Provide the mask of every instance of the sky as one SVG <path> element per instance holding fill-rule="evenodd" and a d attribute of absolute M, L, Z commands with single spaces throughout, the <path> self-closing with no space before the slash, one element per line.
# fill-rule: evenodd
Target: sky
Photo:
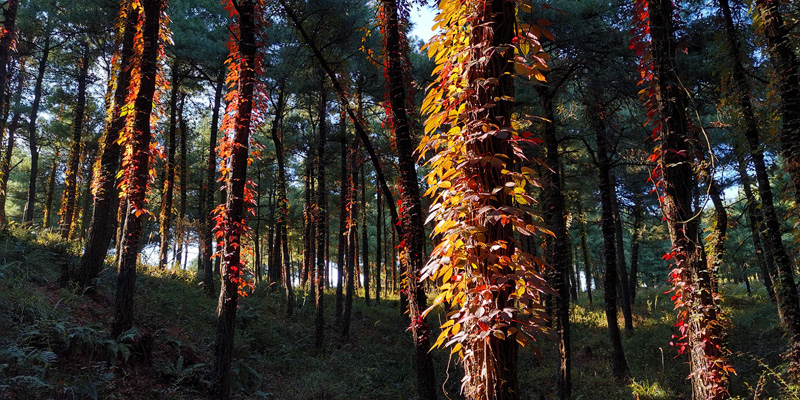
<path fill-rule="evenodd" d="M 437 10 L 432 7 L 418 7 L 414 6 L 410 13 L 411 21 L 413 24 L 411 34 L 420 38 L 427 42 L 436 33 L 431 30 L 434 23 L 433 19 Z"/>

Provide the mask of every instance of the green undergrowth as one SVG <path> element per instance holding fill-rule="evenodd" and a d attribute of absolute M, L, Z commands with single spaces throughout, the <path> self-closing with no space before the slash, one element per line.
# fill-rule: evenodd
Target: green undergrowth
<path fill-rule="evenodd" d="M 108 329 L 113 310 L 114 271 L 108 268 L 88 291 L 59 281 L 60 272 L 77 264 L 79 245 L 63 242 L 50 232 L 37 233 L 17 227 L 0 231 L 0 399 L 205 399 L 213 355 L 216 299 L 205 296 L 192 273 L 159 272 L 142 268 L 137 280 L 135 328 L 118 338 L 109 338 Z M 301 291 L 297 296 L 294 316 L 286 318 L 283 292 L 261 284 L 241 303 L 237 314 L 233 390 L 237 399 L 416 399 L 413 349 L 406 316 L 401 315 L 396 296 L 368 306 L 361 297 L 355 299 L 350 337 L 341 339 L 341 327 L 334 317 L 335 297 L 330 290 L 325 295 L 325 347 L 314 349 L 314 300 Z M 687 356 L 678 356 L 668 343 L 675 329 L 675 311 L 664 289 L 640 290 L 634 309 L 634 333 L 623 333 L 623 342 L 633 378 L 630 382 L 617 382 L 611 376 L 606 322 L 600 293 L 595 292 L 595 304 L 589 304 L 584 294 L 572 308 L 573 399 L 690 399 Z M 787 364 L 782 356 L 787 349 L 785 334 L 778 321 L 774 305 L 765 297 L 761 286 L 749 297 L 741 287 L 725 286 L 725 310 L 732 323 L 728 341 L 737 375 L 732 377 L 731 395 L 743 399 L 795 399 L 798 391 L 787 382 Z M 521 349 L 519 371 L 521 398 L 534 400 L 555 398 L 557 348 L 548 338 L 539 338 L 535 348 Z M 440 398 L 459 399 L 460 374 L 455 359 L 449 359 L 447 350 L 434 350 L 437 384 L 448 392 Z M 431 324 L 437 325 L 440 315 L 431 312 Z"/>

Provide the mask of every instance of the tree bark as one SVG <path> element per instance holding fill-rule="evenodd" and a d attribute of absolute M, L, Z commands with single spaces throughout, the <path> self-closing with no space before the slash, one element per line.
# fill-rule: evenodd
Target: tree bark
<path fill-rule="evenodd" d="M 327 211 L 326 165 L 325 150 L 327 139 L 327 89 L 325 88 L 323 75 L 323 82 L 320 90 L 319 109 L 319 133 L 317 153 L 317 164 L 316 213 L 316 257 L 315 284 L 316 289 L 315 296 L 315 347 L 321 350 L 324 340 L 324 305 L 325 253 L 324 248 L 327 229 L 325 222 Z"/>
<path fill-rule="evenodd" d="M 348 157 L 349 183 L 347 203 L 348 203 L 348 216 L 347 251 L 346 268 L 347 272 L 345 296 L 342 318 L 342 338 L 349 338 L 352 315 L 352 306 L 355 287 L 355 273 L 357 238 L 357 219 L 358 215 L 357 198 L 357 185 L 358 179 L 357 154 L 360 149 L 360 141 L 357 137 L 352 147 L 349 151 Z"/>
<path fill-rule="evenodd" d="M 151 133 L 150 122 L 153 105 L 152 99 L 155 92 L 159 41 L 160 15 L 164 5 L 162 0 L 142 0 L 143 20 L 141 29 L 143 42 L 140 63 L 140 77 L 139 86 L 134 104 L 133 130 L 126 146 L 130 146 L 130 158 L 127 162 L 125 173 L 129 179 L 126 198 L 127 210 L 124 214 L 124 224 L 119 257 L 117 284 L 115 296 L 115 309 L 111 331 L 111 335 L 115 338 L 133 326 L 134 296 L 136 273 L 136 263 L 140 247 L 145 207 L 145 198 L 149 176 L 150 146 Z"/>
<path fill-rule="evenodd" d="M 28 132 L 31 166 L 29 176 L 27 198 L 23 214 L 23 222 L 33 222 L 36 197 L 36 188 L 38 176 L 38 166 L 39 152 L 36 129 L 36 123 L 41 102 L 42 94 L 42 88 L 44 76 L 50 51 L 50 44 L 51 36 L 45 32 L 44 45 L 39 63 L 34 92 L 34 97 L 29 116 Z"/>
<path fill-rule="evenodd" d="M 238 64 L 237 79 L 238 91 L 236 111 L 230 134 L 231 146 L 229 160 L 229 175 L 227 181 L 227 200 L 225 206 L 226 212 L 221 221 L 223 225 L 224 247 L 221 269 L 221 286 L 217 311 L 217 321 L 212 380 L 212 395 L 214 399 L 229 400 L 231 379 L 230 372 L 233 355 L 234 334 L 238 297 L 240 274 L 244 267 L 241 257 L 241 248 L 246 228 L 246 204 L 245 196 L 247 176 L 248 152 L 257 64 L 256 24 L 257 12 L 254 0 L 240 0 L 237 5 L 239 34 L 237 39 L 238 51 L 232 52 L 231 57 L 236 59 Z"/>
<path fill-rule="evenodd" d="M 7 0 L 5 6 L 2 10 L 3 23 L 2 21 L 3 34 L 0 38 L 0 98 L 7 99 L 5 94 L 7 89 L 10 85 L 10 78 L 9 63 L 16 38 L 16 17 L 20 0 Z M 0 104 L 0 109 L 7 109 L 8 103 Z M 4 138 L 0 137 L 0 141 Z"/>
<path fill-rule="evenodd" d="M 177 267 L 179 271 L 185 267 L 182 261 L 182 257 L 184 249 L 184 245 L 187 241 L 189 227 L 186 220 L 187 198 L 187 192 L 189 183 L 187 165 L 187 145 L 188 127 L 183 113 L 185 101 L 186 93 L 180 93 L 180 97 L 178 111 L 178 123 L 180 135 L 179 139 L 180 147 L 179 160 L 178 164 L 179 168 L 179 199 L 178 212 L 176 217 L 177 247 L 175 258 L 177 262 Z M 188 246 L 186 252 L 188 256 Z"/>
<path fill-rule="evenodd" d="M 583 259 L 586 287 L 586 291 L 589 304 L 592 304 L 593 300 L 592 293 L 592 280 L 593 282 L 590 253 L 588 246 L 588 229 L 585 211 L 584 212 L 581 199 L 577 199 L 577 209 L 580 226 L 581 243 L 582 261 Z"/>
<path fill-rule="evenodd" d="M 756 179 L 764 221 L 764 245 L 774 262 L 774 270 L 771 277 L 778 305 L 778 313 L 788 330 L 791 349 L 792 368 L 796 376 L 800 363 L 800 307 L 792 262 L 781 238 L 781 226 L 775 209 L 771 187 L 750 95 L 750 89 L 741 60 L 740 45 L 726 1 L 720 3 L 723 12 L 732 63 L 733 78 L 739 85 L 737 95 L 744 118 L 745 126 L 745 134 L 756 173 Z M 780 16 L 773 2 L 760 0 L 756 3 L 765 21 L 768 39 L 772 57 L 777 58 L 786 50 L 780 43 L 781 24 L 776 21 Z M 783 123 L 782 138 L 792 126 L 785 113 L 799 112 L 796 108 L 792 111 L 786 109 L 787 103 L 783 98 L 781 109 L 784 119 Z M 797 74 L 797 68 L 791 71 L 783 70 L 785 81 L 779 83 L 782 88 L 792 79 L 789 75 Z M 780 67 L 776 65 L 776 74 L 781 75 L 779 68 L 791 68 L 790 64 Z M 782 96 L 792 92 L 784 93 L 780 88 Z M 787 157 L 787 164 L 791 163 L 791 159 Z M 791 64 L 790 60 L 783 61 Z"/>
<path fill-rule="evenodd" d="M 726 397 L 729 381 L 725 369 L 729 363 L 724 357 L 724 325 L 721 319 L 719 307 L 715 298 L 713 279 L 702 251 L 699 223 L 692 206 L 697 180 L 693 170 L 696 161 L 693 156 L 697 150 L 693 145 L 694 140 L 688 130 L 686 110 L 687 100 L 675 69 L 675 48 L 674 29 L 672 17 L 674 10 L 671 0 L 648 0 L 653 73 L 652 88 L 654 94 L 653 105 L 658 112 L 661 147 L 659 166 L 662 178 L 660 185 L 663 211 L 667 222 L 672 243 L 671 255 L 675 260 L 674 270 L 671 274 L 674 285 L 682 285 L 679 294 L 679 308 L 685 313 L 680 322 L 686 330 L 687 347 L 689 351 L 693 399 L 720 399 Z"/>
<path fill-rule="evenodd" d="M 275 250 L 276 258 L 275 267 L 283 269 L 284 273 L 285 298 L 287 316 L 291 316 L 293 312 L 294 299 L 290 269 L 290 261 L 288 251 L 288 241 L 287 228 L 289 221 L 289 209 L 286 184 L 286 170 L 281 127 L 285 104 L 285 96 L 283 84 L 278 91 L 278 95 L 275 118 L 270 132 L 276 151 L 276 158 L 278 171 L 277 192 L 278 212 L 275 243 L 276 249 Z M 281 275 L 278 269 L 274 275 L 270 274 L 271 278 L 277 282 Z M 283 250 L 283 255 L 281 258 L 281 250 Z"/>
<path fill-rule="evenodd" d="M 433 363 L 430 353 L 430 328 L 422 313 L 427 307 L 427 299 L 419 279 L 424 263 L 423 243 L 425 238 L 421 200 L 414 151 L 416 144 L 413 138 L 408 110 L 414 109 L 413 98 L 408 91 L 408 79 L 404 74 L 409 65 L 408 58 L 408 46 L 401 31 L 401 21 L 398 12 L 396 0 L 381 0 L 382 11 L 385 15 L 382 28 L 385 36 L 384 43 L 385 71 L 388 97 L 391 113 L 392 126 L 398 159 L 398 186 L 402 207 L 405 211 L 399 224 L 395 211 L 393 197 L 384 190 L 384 200 L 392 216 L 392 224 L 396 227 L 403 226 L 395 231 L 405 245 L 401 250 L 405 261 L 403 266 L 408 284 L 408 313 L 410 320 L 410 328 L 415 348 L 415 368 L 417 379 L 417 397 L 421 400 L 437 399 L 437 392 Z M 381 173 L 376 166 L 376 174 Z"/>
<path fill-rule="evenodd" d="M 596 134 L 597 150 L 597 160 L 599 176 L 599 188 L 601 204 L 601 227 L 603 239 L 603 251 L 605 267 L 605 272 L 603 282 L 605 311 L 611 345 L 611 358 L 613 375 L 620 381 L 627 380 L 630 376 L 629 368 L 624 354 L 618 322 L 617 313 L 617 285 L 619 284 L 617 274 L 617 260 L 614 213 L 614 202 L 612 194 L 613 182 L 611 176 L 611 167 L 608 154 L 608 143 L 605 135 L 606 128 L 601 106 L 590 102 L 589 106 L 590 121 Z"/>
<path fill-rule="evenodd" d="M 741 156 L 738 161 L 740 177 L 740 184 L 744 192 L 747 203 L 747 207 L 748 221 L 757 262 L 762 280 L 769 298 L 774 304 L 776 301 L 775 292 L 773 286 L 772 278 L 775 274 L 775 269 L 773 255 L 772 251 L 765 251 L 767 239 L 766 234 L 761 232 L 764 226 L 761 204 L 754 196 L 751 187 L 751 179 L 747 171 L 747 165 Z"/>
<path fill-rule="evenodd" d="M 382 254 L 381 245 L 383 210 L 382 198 L 380 190 L 376 190 L 377 195 L 376 206 L 377 210 L 376 221 L 376 248 L 375 255 L 376 259 L 375 278 L 376 287 L 375 296 L 376 303 L 380 303 L 381 291 L 382 288 L 381 283 L 381 268 Z"/>
<path fill-rule="evenodd" d="M 618 287 L 621 293 L 621 301 L 624 323 L 624 327 L 627 332 L 633 332 L 633 323 L 631 305 L 631 300 L 629 292 L 629 283 L 627 267 L 625 258 L 623 232 L 620 203 L 616 188 L 616 179 L 613 172 L 613 168 L 610 168 L 611 178 L 611 199 L 613 207 L 614 229 L 614 236 L 617 243 L 615 249 L 617 253 L 618 273 L 620 282 Z M 606 151 L 610 150 L 610 146 L 605 139 L 606 145 Z"/>
<path fill-rule="evenodd" d="M 131 70 L 134 52 L 134 36 L 139 15 L 138 8 L 131 8 L 127 5 L 123 5 L 126 13 L 120 58 L 112 106 L 110 110 L 110 122 L 102 139 L 102 153 L 100 157 L 100 168 L 93 184 L 94 188 L 93 208 L 85 246 L 77 276 L 77 282 L 82 286 L 88 286 L 92 280 L 98 276 L 102 268 L 110 242 L 118 224 L 117 213 L 120 201 L 116 175 L 120 167 L 120 159 L 123 149 L 119 142 L 120 136 L 125 126 L 126 117 L 120 112 L 126 101 L 131 79 Z"/>
<path fill-rule="evenodd" d="M 74 223 L 73 218 L 78 194 L 78 190 L 77 176 L 79 172 L 80 164 L 80 153 L 86 102 L 86 92 L 88 72 L 90 63 L 89 58 L 89 47 L 88 43 L 84 43 L 84 52 L 79 62 L 79 70 L 77 83 L 78 87 L 77 99 L 74 111 L 74 116 L 72 130 L 72 141 L 69 153 L 67 169 L 65 176 L 65 186 L 62 198 L 60 232 L 62 239 L 68 239 L 74 227 Z"/>
<path fill-rule="evenodd" d="M 172 80 L 169 104 L 170 108 L 168 131 L 167 155 L 165 164 L 161 208 L 159 220 L 159 234 L 160 240 L 158 269 L 165 270 L 167 267 L 170 246 L 172 242 L 171 231 L 172 227 L 173 205 L 175 182 L 175 156 L 177 148 L 177 125 L 178 95 L 180 88 L 179 65 L 179 59 L 176 57 L 173 62 L 172 67 Z"/>
<path fill-rule="evenodd" d="M 761 273 L 766 289 L 771 300 L 776 300 L 772 279 L 775 274 L 775 255 L 784 252 L 782 242 L 775 254 L 772 250 L 772 239 L 768 233 L 761 234 L 762 229 L 766 227 L 763 221 L 768 208 L 773 210 L 771 189 L 763 154 L 761 150 L 758 124 L 752 104 L 750 84 L 744 67 L 739 34 L 734 24 L 728 0 L 719 0 L 719 4 L 728 44 L 728 52 L 731 62 L 731 80 L 736 83 L 732 88 L 742 116 L 744 132 L 756 171 L 758 185 L 757 189 L 762 200 L 761 206 L 757 203 L 750 187 L 750 181 L 745 163 L 740 158 L 739 167 L 742 187 L 748 200 L 748 214 L 750 226 L 757 255 L 761 257 Z M 763 204 L 765 194 L 769 204 Z M 762 244 L 761 237 L 765 238 Z"/>
<path fill-rule="evenodd" d="M 636 294 L 638 287 L 638 271 L 640 248 L 640 244 L 643 228 L 643 207 L 641 194 L 637 192 L 634 195 L 633 220 L 633 231 L 631 239 L 631 264 L 629 284 L 630 303 L 635 305 Z"/>
<path fill-rule="evenodd" d="M 763 32 L 767 41 L 767 48 L 774 70 L 774 78 L 780 98 L 780 113 L 782 125 L 780 132 L 781 154 L 785 162 L 785 167 L 788 172 L 794 187 L 795 197 L 795 210 L 800 210 L 800 63 L 796 52 L 796 45 L 790 38 L 792 27 L 786 24 L 779 8 L 781 0 L 756 0 L 755 4 L 762 21 Z"/>
<path fill-rule="evenodd" d="M 19 123 L 21 118 L 20 105 L 24 83 L 25 71 L 25 63 L 20 60 L 14 99 L 15 104 L 13 116 L 10 123 L 4 128 L 7 132 L 7 144 L 4 149 L 4 153 L 0 162 L 0 226 L 7 224 L 8 220 L 5 209 L 8 194 L 7 193 L 9 177 L 15 141 L 15 137 L 16 131 L 19 127 Z"/>
<path fill-rule="evenodd" d="M 313 190 L 312 173 L 313 175 L 312 158 L 310 147 L 307 151 L 305 161 L 304 186 L 303 232 L 303 261 L 300 284 L 302 289 L 307 289 L 309 284 L 309 279 L 313 273 L 314 255 L 314 218 L 312 208 Z M 313 293 L 313 290 L 308 291 Z"/>
<path fill-rule="evenodd" d="M 337 323 L 341 322 L 343 310 L 343 276 L 346 272 L 345 263 L 346 255 L 350 253 L 347 246 L 348 242 L 347 234 L 349 233 L 348 222 L 349 218 L 348 213 L 349 189 L 347 161 L 348 156 L 347 151 L 347 134 L 346 119 L 342 117 L 339 121 L 341 158 L 340 181 L 339 230 L 337 256 L 337 273 L 335 313 Z"/>
<path fill-rule="evenodd" d="M 555 299 L 555 323 L 558 334 L 559 362 L 556 389 L 558 399 L 570 399 L 572 390 L 571 379 L 571 354 L 569 313 L 570 291 L 569 273 L 570 267 L 569 246 L 566 223 L 565 199 L 563 194 L 561 177 L 559 173 L 560 167 L 558 148 L 558 141 L 555 124 L 555 114 L 553 106 L 554 94 L 550 88 L 545 86 L 537 86 L 544 113 L 549 122 L 544 126 L 544 145 L 546 152 L 545 158 L 548 168 L 543 169 L 544 178 L 546 182 L 543 189 L 542 209 L 545 222 L 555 235 L 545 237 L 544 259 L 552 268 L 548 275 L 548 280 L 551 286 L 558 294 Z"/>
<path fill-rule="evenodd" d="M 361 215 L 361 235 L 362 243 L 361 248 L 363 281 L 365 303 L 369 306 L 371 293 L 370 292 L 370 278 L 369 251 L 367 227 L 367 206 L 368 204 L 366 196 L 366 170 L 363 163 L 361 165 Z"/>
<path fill-rule="evenodd" d="M 206 161 L 206 172 L 204 188 L 203 210 L 200 211 L 201 241 L 201 255 L 197 265 L 202 266 L 203 275 L 202 284 L 205 294 L 212 298 L 214 292 L 214 274 L 212 257 L 214 253 L 214 236 L 213 232 L 214 221 L 209 214 L 216 208 L 214 198 L 217 191 L 216 174 L 216 157 L 217 135 L 219 128 L 219 109 L 221 104 L 223 89 L 225 85 L 225 70 L 221 67 L 216 83 L 209 139 L 208 155 Z"/>
<path fill-rule="evenodd" d="M 51 167 L 47 173 L 47 185 L 45 195 L 45 202 L 43 212 L 43 227 L 48 229 L 51 225 L 51 221 L 53 218 L 53 199 L 55 194 L 55 190 L 57 178 L 56 179 L 57 172 L 58 160 L 54 159 Z"/>

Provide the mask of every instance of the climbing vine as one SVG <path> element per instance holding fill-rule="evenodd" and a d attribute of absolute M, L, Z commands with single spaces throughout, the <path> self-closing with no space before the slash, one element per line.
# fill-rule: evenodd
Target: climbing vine
<path fill-rule="evenodd" d="M 120 134 L 119 142 L 124 145 L 121 173 L 119 184 L 121 198 L 131 198 L 133 193 L 141 190 L 146 193 L 149 182 L 155 179 L 156 175 L 155 163 L 150 162 L 146 165 L 140 166 L 134 160 L 137 150 L 136 141 L 141 140 L 136 133 L 134 127 L 135 118 L 134 105 L 139 93 L 140 84 L 142 79 L 141 60 L 144 47 L 144 13 L 141 1 L 137 0 L 130 3 L 130 8 L 122 13 L 138 8 L 138 20 L 134 37 L 133 54 L 129 67 L 131 77 L 125 103 L 121 108 L 120 114 L 125 117 L 125 127 Z M 156 90 L 152 100 L 154 105 L 160 105 L 160 95 L 169 89 L 169 84 L 164 75 L 163 65 L 166 58 L 166 46 L 172 43 L 171 32 L 168 28 L 170 20 L 166 12 L 162 9 L 159 20 L 159 34 L 156 81 Z M 151 134 L 149 141 L 149 151 L 151 157 L 162 157 L 162 152 L 155 137 L 157 133 L 158 124 L 154 124 L 160 118 L 161 107 L 154 107 L 150 118 Z M 136 215 L 147 214 L 146 205 L 146 195 L 139 201 L 130 202 L 131 209 Z M 144 187 L 136 187 L 135 181 L 139 168 L 148 168 L 149 180 L 144 183 Z M 126 66 L 117 66 L 118 69 Z"/>
<path fill-rule="evenodd" d="M 534 214 L 531 206 L 535 201 L 528 190 L 539 182 L 523 151 L 524 146 L 535 145 L 541 141 L 523 129 L 532 118 L 513 115 L 513 76 L 543 81 L 548 55 L 543 51 L 539 38 L 552 36 L 546 28 L 548 22 L 540 19 L 535 25 L 522 23 L 516 18 L 519 11 L 531 13 L 530 1 L 471 1 L 441 0 L 435 27 L 443 30 L 427 44 L 428 55 L 436 61 L 435 81 L 429 88 L 421 110 L 427 117 L 418 151 L 422 160 L 432 153 L 425 163 L 431 168 L 426 178 L 430 187 L 425 194 L 434 198 L 427 222 L 434 222 L 433 234 L 440 239 L 420 277 L 440 281 L 440 294 L 426 312 L 439 305 L 447 304 L 451 310 L 433 347 L 446 346 L 459 355 L 465 368 L 464 390 L 468 396 L 480 397 L 481 392 L 494 390 L 507 383 L 501 375 L 503 361 L 484 345 L 492 340 L 515 341 L 523 345 L 532 337 L 545 330 L 547 317 L 543 309 L 543 294 L 552 293 L 543 276 L 545 265 L 541 259 L 521 250 L 516 236 L 552 232 L 526 221 L 525 214 Z"/>
<path fill-rule="evenodd" d="M 263 85 L 259 85 L 255 77 L 263 73 L 263 54 L 256 50 L 252 60 L 248 59 L 240 47 L 242 31 L 239 21 L 239 2 L 232 0 L 224 0 L 222 4 L 233 20 L 230 28 L 231 34 L 226 46 L 229 51 L 229 56 L 226 61 L 228 68 L 226 79 L 228 93 L 224 96 L 227 106 L 223 119 L 221 129 L 224 134 L 215 150 L 220 160 L 218 168 L 221 176 L 218 180 L 224 189 L 229 190 L 228 201 L 217 206 L 213 211 L 215 224 L 214 233 L 219 240 L 226 239 L 226 248 L 220 248 L 213 256 L 227 258 L 226 252 L 233 250 L 239 253 L 236 258 L 239 262 L 229 266 L 230 280 L 239 286 L 239 296 L 246 296 L 249 290 L 254 288 L 254 281 L 246 278 L 252 274 L 245 265 L 245 260 L 253 258 L 253 249 L 245 245 L 242 237 L 250 239 L 251 231 L 247 223 L 246 213 L 235 211 L 237 199 L 234 190 L 235 181 L 245 179 L 242 201 L 246 211 L 255 216 L 255 183 L 234 171 L 234 154 L 243 150 L 247 166 L 253 163 L 253 154 L 248 154 L 249 145 L 261 146 L 254 143 L 248 132 L 255 130 L 263 123 L 267 97 Z M 266 25 L 264 18 L 264 5 L 262 1 L 253 1 L 252 15 L 255 20 L 255 49 L 260 48 L 258 42 L 263 42 L 260 28 Z M 242 124 L 247 124 L 247 136 L 241 137 Z"/>
<path fill-rule="evenodd" d="M 649 178 L 663 211 L 663 219 L 670 224 L 673 246 L 662 258 L 670 263 L 669 281 L 672 285 L 670 292 L 678 314 L 676 326 L 679 332 L 670 343 L 681 354 L 689 352 L 691 368 L 689 377 L 693 379 L 696 395 L 703 398 L 722 398 L 726 396 L 730 373 L 735 373 L 727 356 L 728 352 L 724 346 L 724 332 L 728 323 L 718 307 L 720 296 L 711 280 L 716 279 L 708 269 L 706 260 L 693 240 L 698 239 L 697 228 L 699 215 L 693 215 L 681 201 L 692 203 L 676 185 L 665 178 L 665 168 L 676 170 L 669 179 L 675 179 L 681 171 L 677 171 L 678 165 L 690 162 L 692 167 L 685 169 L 696 178 L 705 171 L 707 181 L 712 185 L 712 173 L 703 159 L 705 150 L 698 142 L 696 133 L 689 133 L 695 128 L 685 115 L 686 95 L 673 66 L 664 67 L 664 63 L 671 63 L 677 49 L 673 37 L 682 25 L 678 13 L 678 7 L 671 1 L 662 1 L 657 4 L 659 15 L 651 15 L 652 0 L 635 0 L 630 49 L 637 55 L 641 89 L 640 97 L 646 109 L 647 125 L 654 127 L 650 138 L 657 143 L 647 160 L 656 164 Z M 712 245 L 723 239 L 711 236 Z M 659 18 L 659 22 L 654 22 L 650 17 Z M 675 103 L 670 106 L 663 104 L 671 101 Z"/>

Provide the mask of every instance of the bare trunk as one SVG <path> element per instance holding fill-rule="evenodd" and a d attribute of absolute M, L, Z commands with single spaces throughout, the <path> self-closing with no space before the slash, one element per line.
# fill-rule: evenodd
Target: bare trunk
<path fill-rule="evenodd" d="M 780 113 L 782 125 L 780 132 L 781 154 L 784 159 L 786 169 L 794 186 L 795 198 L 795 210 L 800 209 L 800 64 L 796 52 L 796 44 L 792 40 L 790 36 L 795 23 L 786 24 L 780 10 L 781 0 L 755 0 L 756 8 L 761 19 L 764 34 L 767 41 L 767 48 L 774 71 L 773 72 L 777 90 L 780 96 Z"/>
<path fill-rule="evenodd" d="M 727 2 L 721 1 L 720 5 L 724 16 L 732 64 L 733 79 L 737 80 L 739 90 L 737 95 L 744 118 L 745 126 L 745 134 L 756 173 L 756 179 L 764 221 L 764 247 L 772 256 L 774 267 L 771 278 L 778 305 L 778 312 L 788 331 L 791 350 L 792 369 L 796 372 L 800 363 L 800 307 L 794 275 L 793 264 L 781 237 L 781 226 L 774 205 L 771 185 L 766 167 L 757 124 L 754 114 L 748 82 L 740 54 L 740 43 L 734 27 Z M 756 4 L 764 20 L 771 55 L 778 64 L 787 63 L 791 64 L 791 60 L 780 60 L 785 54 L 786 49 L 780 39 L 783 24 L 779 22 L 780 18 L 775 1 L 758 0 Z M 781 110 L 784 118 L 781 136 L 782 141 L 792 127 L 792 113 L 800 112 L 796 103 L 794 111 L 785 109 L 792 101 L 782 98 Z M 797 70 L 776 70 L 781 68 L 792 68 L 792 65 L 775 66 L 777 75 L 786 81 L 779 82 L 782 97 L 786 94 L 791 95 L 791 91 L 784 93 L 781 88 L 785 87 L 794 76 L 794 84 L 797 89 Z M 791 160 L 785 152 L 787 143 L 782 143 L 787 164 L 791 164 Z"/>
<path fill-rule="evenodd" d="M 200 259 L 198 265 L 203 271 L 202 283 L 205 293 L 211 298 L 214 294 L 214 276 L 212 256 L 214 252 L 214 237 L 213 233 L 214 221 L 210 216 L 215 204 L 214 198 L 217 191 L 216 174 L 216 152 L 219 117 L 219 110 L 221 103 L 225 79 L 225 72 L 223 67 L 220 71 L 216 81 L 215 93 L 212 114 L 208 153 L 206 161 L 206 173 L 203 192 L 205 197 L 202 202 L 204 208 L 200 210 L 201 250 Z"/>
<path fill-rule="evenodd" d="M 25 71 L 25 63 L 20 59 L 16 91 L 14 96 L 15 108 L 14 115 L 7 127 L 3 127 L 7 132 L 7 142 L 0 163 L 0 226 L 7 224 L 8 220 L 5 209 L 7 199 L 8 195 L 7 191 L 13 153 L 15 142 L 15 135 L 20 123 L 21 115 L 19 111 L 24 83 Z"/>
<path fill-rule="evenodd" d="M 89 58 L 89 47 L 88 43 L 84 43 L 84 53 L 82 57 L 79 61 L 78 88 L 77 100 L 74 111 L 74 116 L 72 130 L 72 141 L 68 158 L 68 163 L 65 178 L 65 186 L 61 204 L 61 212 L 60 233 L 62 239 L 68 239 L 74 227 L 74 223 L 73 219 L 78 193 L 78 187 L 77 176 L 79 172 L 80 162 L 81 143 L 83 131 L 83 125 L 86 101 L 86 92 L 88 72 L 90 63 Z"/>
<path fill-rule="evenodd" d="M 28 133 L 31 166 L 29 176 L 27 198 L 23 214 L 23 222 L 33 222 L 36 197 L 36 188 L 38 176 L 38 165 L 39 151 L 37 139 L 36 124 L 42 96 L 42 88 L 44 76 L 50 51 L 50 42 L 51 38 L 49 34 L 45 33 L 44 45 L 39 63 L 34 92 L 34 97 L 29 116 Z"/>
<path fill-rule="evenodd" d="M 381 291 L 382 288 L 381 283 L 381 269 L 382 253 L 381 246 L 383 210 L 382 198 L 380 190 L 376 190 L 377 194 L 376 207 L 377 207 L 376 224 L 376 246 L 375 257 L 376 261 L 375 276 L 376 287 L 375 294 L 376 303 L 380 303 Z"/>
<path fill-rule="evenodd" d="M 633 231 L 631 239 L 631 264 L 629 284 L 630 303 L 634 305 L 636 298 L 636 294 L 638 287 L 638 271 L 640 247 L 640 243 L 643 227 L 643 211 L 642 198 L 640 193 L 635 193 L 634 196 L 633 219 Z"/>
<path fill-rule="evenodd" d="M 608 143 L 606 137 L 606 128 L 600 106 L 596 104 L 589 104 L 591 121 L 596 134 L 600 197 L 601 201 L 601 221 L 605 270 L 603 282 L 604 290 L 604 302 L 606 318 L 611 346 L 611 358 L 613 375 L 619 380 L 623 381 L 629 379 L 630 373 L 622 345 L 617 315 L 617 287 L 618 283 L 617 270 L 617 259 L 614 212 L 614 202 L 612 192 L 613 182 L 611 176 L 611 167 L 608 158 Z"/>
<path fill-rule="evenodd" d="M 319 133 L 317 155 L 317 164 L 316 215 L 316 259 L 315 282 L 316 292 L 314 292 L 316 309 L 315 316 L 315 347 L 318 349 L 322 348 L 324 340 L 324 302 L 325 256 L 324 246 L 327 233 L 327 227 L 325 223 L 325 218 L 327 214 L 326 169 L 325 150 L 327 138 L 327 90 L 324 86 L 324 75 L 323 84 L 320 93 L 319 116 Z"/>
<path fill-rule="evenodd" d="M 335 313 L 337 323 L 341 321 L 343 310 L 343 276 L 346 272 L 345 267 L 345 260 L 349 250 L 347 246 L 348 240 L 346 235 L 349 231 L 348 226 L 348 204 L 349 176 L 347 166 L 347 135 L 346 118 L 341 118 L 339 123 L 340 137 L 341 160 L 340 177 L 340 196 L 339 219 L 339 228 L 337 258 L 337 273 Z"/>
<path fill-rule="evenodd" d="M 366 171 L 362 162 L 361 171 L 361 232 L 362 230 L 361 241 L 362 269 L 363 277 L 364 295 L 366 304 L 370 304 L 370 285 L 371 281 L 369 259 L 369 250 L 367 228 L 367 206 L 368 204 L 366 196 Z"/>
<path fill-rule="evenodd" d="M 159 232 L 160 240 L 158 269 L 165 270 L 168 266 L 169 249 L 172 242 L 172 231 L 173 203 L 175 183 L 175 156 L 177 148 L 177 129 L 178 95 L 180 89 L 179 66 L 179 61 L 176 57 L 172 65 L 172 83 L 169 103 L 170 109 L 168 132 L 167 154 L 164 173 L 161 209 L 159 221 Z"/>
<path fill-rule="evenodd" d="M 348 207 L 347 257 L 346 262 L 346 272 L 347 270 L 345 297 L 342 318 L 342 338 L 349 338 L 352 315 L 352 307 L 356 278 L 355 273 L 357 238 L 357 225 L 356 220 L 358 215 L 357 198 L 357 184 L 358 180 L 357 153 L 360 149 L 360 142 L 357 138 L 348 155 L 349 184 L 347 201 Z"/>
<path fill-rule="evenodd" d="M 580 226 L 581 244 L 581 248 L 584 271 L 584 277 L 586 285 L 586 291 L 589 304 L 592 304 L 593 300 L 592 293 L 592 285 L 593 281 L 590 254 L 588 246 L 588 229 L 585 212 L 581 200 L 579 198 L 577 204 L 577 209 Z"/>
<path fill-rule="evenodd" d="M 570 291 L 569 273 L 570 269 L 570 243 L 568 239 L 566 221 L 565 199 L 563 194 L 561 177 L 559 173 L 560 167 L 553 101 L 555 93 L 548 87 L 542 87 L 538 90 L 545 116 L 549 120 L 544 129 L 544 145 L 546 152 L 545 158 L 548 166 L 544 171 L 544 178 L 547 183 L 543 189 L 543 198 L 542 205 L 544 221 L 554 234 L 545 238 L 545 260 L 552 268 L 548 275 L 549 284 L 558 294 L 555 299 L 555 311 L 554 315 L 555 327 L 558 333 L 559 362 L 556 386 L 557 395 L 559 399 L 569 399 L 571 395 L 571 354 L 569 313 Z"/>
<path fill-rule="evenodd" d="M 614 234 L 616 242 L 617 261 L 618 263 L 619 287 L 621 294 L 621 302 L 625 329 L 628 333 L 633 331 L 633 325 L 631 305 L 631 299 L 629 293 L 629 283 L 627 267 L 625 259 L 623 232 L 622 223 L 620 202 L 617 194 L 616 185 L 616 179 L 612 171 L 611 173 L 611 199 L 613 207 L 614 229 Z"/>

